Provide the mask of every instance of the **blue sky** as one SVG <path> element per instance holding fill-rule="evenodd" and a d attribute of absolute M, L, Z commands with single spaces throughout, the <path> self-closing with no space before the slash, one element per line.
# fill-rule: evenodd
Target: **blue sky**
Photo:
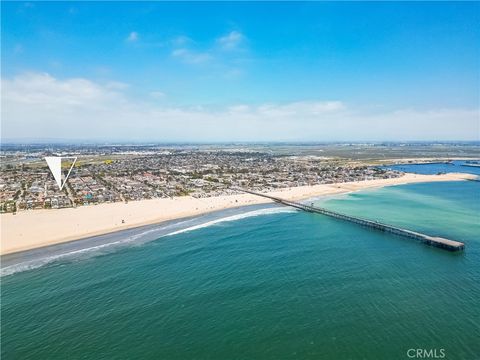
<path fill-rule="evenodd" d="M 178 141 L 281 140 L 479 140 L 480 54 L 480 4 L 475 2 L 379 3 L 314 2 L 298 3 L 264 3 L 236 2 L 228 3 L 30 2 L 3 2 L 2 7 L 2 138 L 32 137 Z"/>

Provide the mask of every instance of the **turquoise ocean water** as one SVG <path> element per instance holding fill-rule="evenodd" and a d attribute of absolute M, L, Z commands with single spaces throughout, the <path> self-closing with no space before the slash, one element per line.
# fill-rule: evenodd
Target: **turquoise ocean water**
<path fill-rule="evenodd" d="M 466 181 L 404 185 L 315 200 L 319 204 L 335 210 L 465 242 L 466 250 L 462 253 L 452 253 L 326 217 L 273 206 L 258 207 L 165 225 L 110 236 L 84 243 L 84 248 L 72 250 L 67 245 L 56 251 L 70 253 L 39 261 L 45 254 L 38 253 L 22 258 L 4 259 L 2 283 L 2 359 L 347 359 L 408 359 L 407 350 L 413 348 L 444 349 L 447 359 L 480 359 L 480 183 Z"/>

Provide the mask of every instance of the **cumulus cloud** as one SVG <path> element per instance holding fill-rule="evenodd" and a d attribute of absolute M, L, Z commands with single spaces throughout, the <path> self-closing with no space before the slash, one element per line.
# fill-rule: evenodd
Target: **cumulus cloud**
<path fill-rule="evenodd" d="M 130 33 L 125 40 L 128 42 L 134 42 L 138 41 L 139 37 L 139 34 L 137 32 L 133 31 L 134 32 L 130 32 Z"/>
<path fill-rule="evenodd" d="M 225 50 L 232 50 L 238 48 L 240 44 L 244 41 L 244 36 L 241 32 L 237 31 L 231 31 L 231 32 L 217 39 L 217 43 Z"/>
<path fill-rule="evenodd" d="M 479 109 L 434 109 L 426 111 L 407 109 L 371 114 L 357 111 L 340 100 L 311 100 L 286 103 L 234 104 L 221 108 L 167 106 L 155 101 L 155 97 L 163 97 L 159 91 L 153 92 L 144 100 L 133 100 L 126 95 L 128 85 L 120 82 L 102 83 L 83 78 L 59 79 L 45 73 L 27 73 L 8 79 L 2 79 L 2 138 L 43 138 L 109 140 L 203 141 L 328 140 L 479 140 Z"/>
<path fill-rule="evenodd" d="M 52 107 L 60 106 L 65 107 L 88 104 L 102 104 L 114 99 L 119 100 L 120 93 L 115 90 L 124 90 L 128 85 L 118 82 L 109 82 L 104 85 L 101 85 L 87 79 L 81 78 L 72 78 L 60 81 L 47 73 L 25 73 L 10 80 L 2 80 L 2 87 L 4 91 L 3 97 L 7 107 L 11 104 L 36 105 L 40 105 L 46 107 Z"/>

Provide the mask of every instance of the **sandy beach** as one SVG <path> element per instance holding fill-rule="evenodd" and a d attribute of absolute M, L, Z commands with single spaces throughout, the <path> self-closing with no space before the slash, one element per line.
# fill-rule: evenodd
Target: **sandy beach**
<path fill-rule="evenodd" d="M 12 253 L 88 237 L 159 222 L 193 216 L 223 209 L 270 202 L 269 200 L 248 194 L 240 194 L 199 199 L 187 196 L 174 198 L 145 200 L 126 203 L 112 203 L 61 209 L 21 211 L 16 214 L 0 214 L 1 228 L 1 255 Z M 292 200 L 300 200 L 318 196 L 331 195 L 356 191 L 364 189 L 419 182 L 446 181 L 463 180 L 476 177 L 470 174 L 448 173 L 450 174 L 433 175 L 406 174 L 400 178 L 373 180 L 332 184 L 325 184 L 284 189 L 269 194 Z"/>

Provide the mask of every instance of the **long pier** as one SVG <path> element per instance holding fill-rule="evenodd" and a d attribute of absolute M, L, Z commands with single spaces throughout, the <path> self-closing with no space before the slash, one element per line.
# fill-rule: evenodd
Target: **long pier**
<path fill-rule="evenodd" d="M 316 206 L 308 205 L 293 201 L 286 200 L 281 198 L 244 189 L 236 188 L 236 190 L 267 198 L 283 205 L 292 207 L 306 212 L 317 213 L 338 219 L 358 224 L 365 227 L 401 236 L 407 238 L 422 242 L 427 245 L 443 249 L 454 252 L 464 250 L 465 246 L 464 243 L 440 237 L 431 236 L 417 232 L 374 221 L 347 215 Z"/>

